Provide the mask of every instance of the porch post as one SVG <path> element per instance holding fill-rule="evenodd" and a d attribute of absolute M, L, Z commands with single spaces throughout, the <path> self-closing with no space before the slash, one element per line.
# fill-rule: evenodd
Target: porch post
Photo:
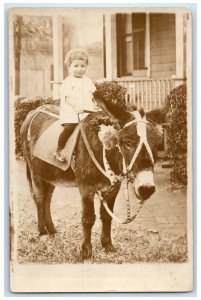
<path fill-rule="evenodd" d="M 106 14 L 105 17 L 105 37 L 106 55 L 105 54 L 106 62 L 106 79 L 108 80 L 112 80 L 112 31 L 111 33 L 112 27 L 111 20 L 111 16 L 110 14 Z"/>
<path fill-rule="evenodd" d="M 116 23 L 116 16 L 117 15 L 113 14 L 111 16 L 111 50 L 112 58 L 111 56 L 112 73 L 112 78 L 113 80 L 117 78 L 117 40 Z"/>
<path fill-rule="evenodd" d="M 175 80 L 175 87 L 176 87 L 183 83 L 184 77 L 184 30 L 183 17 L 183 13 L 178 12 L 176 15 L 175 29 L 176 31 L 176 76 L 173 77 L 177 80 Z"/>
<path fill-rule="evenodd" d="M 61 17 L 57 15 L 55 15 L 52 17 L 53 23 L 53 59 L 54 77 L 54 81 L 50 82 L 53 84 L 53 99 L 58 99 L 60 98 L 59 89 L 61 82 L 63 79 L 63 54 L 62 35 L 62 26 Z"/>
<path fill-rule="evenodd" d="M 145 45 L 146 49 L 145 61 L 145 65 L 147 69 L 147 73 L 146 75 L 149 79 L 150 77 L 150 14 L 148 13 L 146 13 L 146 29 L 145 34 L 146 32 L 146 37 L 145 41 L 146 41 Z"/>

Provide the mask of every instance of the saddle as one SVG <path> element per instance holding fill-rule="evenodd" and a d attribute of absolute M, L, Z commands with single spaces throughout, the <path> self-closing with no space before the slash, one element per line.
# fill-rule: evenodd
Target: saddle
<path fill-rule="evenodd" d="M 65 171 L 68 169 L 71 163 L 73 152 L 76 145 L 77 140 L 79 132 L 79 126 L 77 125 L 71 136 L 69 138 L 63 150 L 63 154 L 65 159 L 64 163 L 56 159 L 54 154 L 55 154 L 58 144 L 58 139 L 63 129 L 62 125 L 61 125 L 59 120 L 55 119 L 55 121 L 43 131 L 35 143 L 33 149 L 32 155 L 48 163 Z"/>

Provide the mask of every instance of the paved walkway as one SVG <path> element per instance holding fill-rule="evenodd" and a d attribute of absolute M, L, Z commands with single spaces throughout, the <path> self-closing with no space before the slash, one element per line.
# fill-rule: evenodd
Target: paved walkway
<path fill-rule="evenodd" d="M 133 222 L 124 226 L 130 227 L 128 228 L 139 229 L 152 230 L 165 233 L 169 233 L 182 234 L 186 233 L 187 229 L 187 200 L 186 191 L 171 191 L 169 184 L 168 185 L 170 169 L 166 169 L 162 168 L 161 163 L 157 163 L 155 167 L 155 175 L 156 191 L 154 195 L 147 201 L 148 208 L 143 207 L 141 211 Z M 69 210 L 73 208 L 80 209 L 81 202 L 80 201 L 80 196 L 77 188 L 70 188 L 68 193 L 64 192 L 63 188 L 56 188 L 54 197 L 58 197 L 56 201 L 58 206 L 58 200 L 61 196 L 64 199 L 60 203 L 61 207 L 63 203 L 68 203 Z M 116 215 L 122 219 L 125 219 L 126 215 L 126 211 L 125 192 L 122 187 L 117 197 L 114 210 Z M 95 206 L 96 210 L 97 218 L 99 218 L 99 200 L 95 198 Z M 134 212 L 136 208 L 136 202 L 132 202 L 131 208 Z"/>
<path fill-rule="evenodd" d="M 164 233 L 169 233 L 182 234 L 186 233 L 187 227 L 187 200 L 186 191 L 171 191 L 171 190 L 168 184 L 170 169 L 164 169 L 161 167 L 161 163 L 157 163 L 155 167 L 155 175 L 156 191 L 152 197 L 147 201 L 147 205 L 152 211 L 149 210 L 144 206 L 141 211 L 132 223 L 124 225 L 134 229 L 152 230 Z M 60 212 L 64 212 L 67 217 L 80 217 L 81 209 L 81 201 L 79 192 L 77 188 L 67 188 L 60 187 L 55 189 L 54 195 L 52 201 L 52 211 L 55 221 L 61 217 Z M 19 180 L 17 187 L 20 191 L 20 197 L 29 199 L 31 202 L 27 179 L 26 180 L 25 164 L 21 161 L 17 161 L 17 172 Z M 126 209 L 125 194 L 123 188 L 119 192 L 115 205 L 115 214 L 123 219 L 126 215 Z M 98 219 L 99 215 L 98 209 L 99 205 L 99 200 L 95 198 L 95 206 Z M 136 202 L 132 201 L 132 208 L 134 211 Z"/>
<path fill-rule="evenodd" d="M 147 202 L 146 205 L 149 208 L 143 207 L 141 211 L 134 221 L 134 222 L 129 225 L 131 228 L 135 228 L 157 231 L 167 233 L 184 234 L 187 230 L 187 198 L 186 191 L 172 191 L 168 183 L 169 177 L 170 169 L 164 169 L 159 162 L 155 168 L 155 174 L 156 192 L 152 196 Z M 119 205 L 118 209 L 119 211 L 120 207 Z"/>

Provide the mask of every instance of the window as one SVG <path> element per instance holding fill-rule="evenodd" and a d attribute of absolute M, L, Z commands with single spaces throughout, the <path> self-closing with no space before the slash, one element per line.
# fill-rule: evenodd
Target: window
<path fill-rule="evenodd" d="M 117 14 L 116 18 L 117 24 L 117 55 L 118 75 L 119 77 L 124 76 L 146 76 L 146 67 L 145 63 L 146 51 L 146 13 L 134 13 L 132 14 Z"/>

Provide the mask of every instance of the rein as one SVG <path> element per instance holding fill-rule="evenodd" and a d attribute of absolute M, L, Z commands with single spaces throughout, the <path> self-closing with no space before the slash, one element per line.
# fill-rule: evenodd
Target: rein
<path fill-rule="evenodd" d="M 124 221 L 117 217 L 109 208 L 107 204 L 107 202 L 101 194 L 100 192 L 97 192 L 98 197 L 99 197 L 103 204 L 103 205 L 110 216 L 116 221 L 121 224 L 127 224 L 131 222 L 135 219 L 142 208 L 145 202 L 141 202 L 138 207 L 135 214 L 132 217 L 131 214 L 130 209 L 129 192 L 128 185 L 129 187 L 129 182 L 127 179 L 125 191 L 126 191 L 126 203 L 127 213 L 127 217 Z M 115 188 L 114 187 L 114 185 L 108 188 L 107 194 L 111 191 L 111 187 Z M 132 191 L 132 186 L 131 189 Z"/>
<path fill-rule="evenodd" d="M 131 218 L 130 212 L 129 189 L 129 184 L 128 175 L 131 170 L 138 155 L 143 145 L 145 145 L 150 157 L 153 164 L 154 160 L 152 152 L 147 140 L 146 130 L 146 126 L 147 122 L 145 117 L 142 118 L 139 112 L 137 111 L 133 112 L 135 119 L 125 124 L 124 127 L 130 126 L 130 124 L 137 123 L 137 133 L 140 138 L 140 141 L 134 154 L 128 167 L 126 165 L 124 157 L 119 145 L 118 146 L 119 151 L 122 155 L 123 161 L 123 170 L 122 175 L 118 176 L 112 171 L 107 160 L 105 151 L 107 151 L 103 145 L 103 160 L 105 171 L 96 159 L 86 136 L 82 122 L 80 122 L 79 113 L 78 115 L 79 125 L 82 137 L 88 152 L 92 160 L 96 166 L 103 175 L 110 180 L 111 185 L 108 188 L 103 197 L 100 191 L 96 192 L 103 204 L 103 205 L 108 213 L 113 219 L 122 224 L 127 224 L 131 222 L 135 219 L 142 207 L 145 201 L 141 202 L 135 214 Z M 127 181 L 126 184 L 126 195 L 127 213 L 127 217 L 125 221 L 120 220 L 109 208 L 105 199 L 104 201 L 104 197 L 112 191 L 117 183 L 121 182 L 126 176 Z"/>
<path fill-rule="evenodd" d="M 112 191 L 115 187 L 117 182 L 121 182 L 124 178 L 126 174 L 123 176 L 118 176 L 115 174 L 109 173 L 108 170 L 109 163 L 107 162 L 106 157 L 104 151 L 106 149 L 103 149 L 103 159 L 106 170 L 107 171 L 105 171 L 96 159 L 94 155 L 93 151 L 92 151 L 85 133 L 82 122 L 79 122 L 80 129 L 82 137 L 88 152 L 92 160 L 101 173 L 110 180 L 111 185 L 108 188 L 103 198 L 100 191 L 97 191 L 96 193 L 101 201 L 102 201 L 103 205 L 108 213 L 113 219 L 122 224 L 126 224 L 132 222 L 136 217 L 142 206 L 140 206 L 136 213 L 131 218 L 130 213 L 130 205 L 129 198 L 128 185 L 128 181 L 127 179 L 126 192 L 127 213 L 127 217 L 125 221 L 120 220 L 109 208 L 105 199 L 104 201 L 104 197 Z"/>
<path fill-rule="evenodd" d="M 79 126 L 80 130 L 84 143 L 91 158 L 95 165 L 99 170 L 102 174 L 110 180 L 111 184 L 114 184 L 114 180 L 112 180 L 111 176 L 109 176 L 108 172 L 105 171 L 96 159 L 94 155 L 93 151 L 92 151 L 87 138 L 84 130 L 82 122 L 79 122 Z"/>

